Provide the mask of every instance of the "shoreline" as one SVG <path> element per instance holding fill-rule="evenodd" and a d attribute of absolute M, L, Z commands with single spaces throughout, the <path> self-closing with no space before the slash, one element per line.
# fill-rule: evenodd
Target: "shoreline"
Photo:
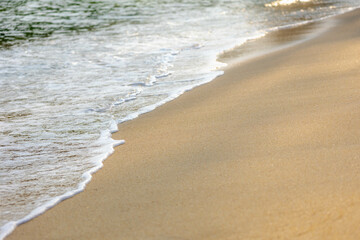
<path fill-rule="evenodd" d="M 209 89 L 214 88 L 214 84 L 217 87 L 222 87 L 220 88 L 227 90 L 224 92 L 229 91 L 228 86 L 219 86 L 218 82 L 220 81 L 219 78 L 225 78 L 221 76 L 220 77 L 212 82 L 200 87 L 193 90 L 189 93 L 183 95 L 178 98 L 170 103 L 167 103 L 167 104 L 157 108 L 162 110 L 156 110 L 146 114 L 135 120 L 133 121 L 124 123 L 119 126 L 119 132 L 113 135 L 116 139 L 119 135 L 121 139 L 123 139 L 122 135 L 132 131 L 134 132 L 133 135 L 137 132 L 133 129 L 138 129 L 139 125 L 143 127 L 144 131 L 146 130 L 147 120 L 142 120 L 145 119 L 149 119 L 152 121 L 161 121 L 161 119 L 157 116 L 155 116 L 160 114 L 157 112 L 162 112 L 161 114 L 169 115 L 170 113 L 174 115 L 174 111 L 178 111 L 179 109 L 185 111 L 185 116 L 187 114 L 183 106 L 179 106 L 180 102 L 179 98 L 183 99 L 187 98 L 189 99 L 191 95 L 195 96 L 197 96 L 192 98 L 192 100 L 182 100 L 180 101 L 186 102 L 187 107 L 189 108 L 199 100 L 198 93 L 193 93 L 193 91 L 201 92 L 205 92 L 203 91 L 205 90 L 196 90 L 198 89 L 205 88 L 203 87 L 208 86 L 207 89 Z M 76 199 L 81 196 L 88 195 L 91 200 L 87 200 L 85 201 L 90 201 L 94 200 L 90 195 L 95 192 L 100 190 L 99 187 L 102 184 L 92 184 L 93 181 L 101 177 L 100 174 L 101 172 L 102 177 L 101 183 L 102 182 L 105 184 L 111 184 L 111 179 L 105 179 L 103 178 L 107 178 L 107 173 L 102 173 L 107 168 L 106 172 L 110 172 L 109 167 L 107 167 L 109 161 L 109 165 L 109 166 L 115 164 L 110 162 L 115 162 L 120 159 L 121 159 L 121 153 L 117 152 L 122 152 L 122 148 L 128 144 L 125 144 L 120 148 L 115 149 L 118 154 L 114 154 L 104 162 L 105 167 L 100 172 L 95 174 L 94 176 L 95 176 L 94 180 L 89 184 L 85 191 L 74 198 L 69 199 L 65 201 L 59 205 L 58 205 L 53 209 L 52 209 L 48 211 L 53 213 L 50 214 L 53 215 L 55 214 L 58 218 L 68 219 L 67 218 L 72 217 L 63 215 L 61 213 L 62 210 L 56 210 L 59 208 L 60 209 L 58 206 L 63 205 L 70 205 L 72 204 L 68 202 L 72 202 L 76 201 L 71 199 Z M 154 164 L 161 170 L 161 169 L 159 162 L 157 163 L 153 162 L 149 163 L 143 162 L 139 163 L 127 162 L 123 162 L 116 168 L 120 167 L 124 167 L 124 168 L 128 167 L 133 171 L 139 171 L 135 169 L 140 166 L 136 166 L 138 165 L 145 165 L 145 167 L 148 163 L 149 165 Z M 171 149 L 176 151 L 180 154 L 184 154 L 173 146 L 168 148 L 163 146 L 156 146 L 162 148 L 160 149 L 153 149 L 152 151 L 163 153 L 170 156 L 171 157 L 177 157 L 167 151 L 170 151 L 167 149 Z M 256 58 L 254 60 L 250 60 L 244 63 L 246 64 L 250 64 L 250 65 L 254 62 L 258 61 L 260 57 L 260 60 L 268 57 L 272 55 L 280 55 L 284 52 L 288 51 L 292 51 L 288 49 L 283 49 L 285 50 L 281 50 L 278 52 L 274 53 Z M 33 219 L 37 221 L 30 221 L 30 222 L 23 225 L 17 228 L 14 233 L 14 237 L 20 230 L 17 229 L 19 228 L 20 229 L 28 225 L 29 224 L 33 224 L 33 222 L 40 222 L 36 219 L 47 219 L 47 221 L 50 221 L 49 217 L 42 217 L 42 216 L 49 215 L 51 215 L 46 212 L 45 214 L 35 219 Z M 190 147 L 188 142 L 187 139 L 186 139 L 177 140 L 181 143 L 179 146 L 185 146 Z M 131 156 L 135 149 L 132 149 L 133 146 L 128 146 L 129 150 L 125 149 L 124 152 L 130 156 Z M 218 109 L 212 109 L 209 111 L 217 111 L 217 115 L 212 117 L 221 119 L 222 117 L 218 115 L 222 112 L 222 111 Z M 147 142 L 151 142 L 151 138 L 149 139 L 149 136 L 144 135 L 140 139 L 144 138 L 150 141 Z M 141 150 L 141 152 L 145 157 L 150 155 L 152 155 L 148 153 L 144 153 L 144 150 Z M 194 116 L 193 120 L 199 117 L 201 121 L 204 116 Z M 134 181 L 136 181 L 132 183 L 135 184 L 136 182 L 137 181 L 132 178 L 135 176 L 132 176 L 128 175 L 128 177 Z M 213 104 L 212 100 L 211 99 L 210 101 L 208 96 L 205 97 L 207 101 L 212 103 Z M 158 129 L 158 131 L 163 131 L 161 132 L 167 131 L 171 132 L 171 131 L 164 129 Z M 190 122 L 185 126 L 190 126 L 195 123 L 191 122 Z M 228 73 L 225 72 L 226 75 L 231 75 L 230 69 Z M 217 134 L 216 133 L 212 133 L 212 137 L 216 136 Z M 26 234 L 27 238 L 28 237 L 30 233 L 28 231 Z M 213 156 L 209 156 L 209 158 L 215 160 Z M 306 42 L 301 44 L 302 45 L 306 44 L 310 45 L 308 44 L 310 43 Z M 185 166 L 176 166 L 179 168 L 183 168 Z M 296 47 L 291 47 L 291 49 L 299 47 L 300 46 L 294 46 Z M 314 39 L 316 40 L 312 39 L 309 41 L 316 41 L 317 38 Z M 218 143 L 216 144 L 224 145 L 225 143 Z M 136 147 L 137 142 L 133 142 L 133 143 Z M 200 94 L 200 96 L 204 97 L 204 93 L 202 93 L 203 95 Z M 212 138 L 211 141 L 215 141 L 217 140 Z M 182 187 L 189 186 L 189 185 L 190 184 L 182 186 Z M 174 129 L 170 128 L 171 127 L 167 125 L 167 128 Z M 208 154 L 206 151 L 202 154 Z M 91 185 L 95 185 L 95 187 L 90 187 Z M 170 107 L 167 105 L 171 104 L 172 106 Z M 163 133 L 162 133 L 165 137 L 167 135 Z M 53 235 L 51 236 L 55 237 L 58 235 Z M 137 122 L 136 121 L 141 123 L 134 123 L 132 122 Z M 147 178 L 145 178 L 150 181 L 152 180 Z M 200 97 L 200 102 L 204 101 L 203 100 L 202 101 Z M 120 182 L 118 181 L 113 180 L 118 183 Z M 11 235 L 8 237 L 10 238 L 13 236 Z M 213 85 L 213 87 L 209 86 L 208 85 Z M 346 13 L 349 15 L 352 13 Z M 164 164 L 165 166 L 170 164 Z M 79 200 L 76 202 L 78 202 L 83 200 Z M 43 235 L 44 238 L 47 235 Z M 73 235 L 71 235 L 67 237 L 71 237 Z M 145 238 L 148 235 L 144 235 Z M 56 212 L 57 211 L 57 214 L 52 212 Z M 80 236 L 78 235 L 76 237 L 77 238 Z M 135 237 L 132 238 L 138 238 L 134 235 Z M 244 64 L 243 62 L 241 65 L 243 68 L 242 64 Z M 188 135 L 186 136 L 192 136 L 190 135 L 192 134 Z M 127 175 L 128 174 L 125 174 L 124 177 Z M 65 211 L 69 211 L 68 210 L 64 210 L 65 213 Z M 34 234 L 32 235 L 36 234 L 38 233 L 32 233 Z M 162 163 L 166 163 L 167 162 L 162 162 Z M 213 82 L 217 82 L 216 84 Z M 126 141 L 127 137 L 125 137 Z M 165 161 L 165 159 L 161 159 L 163 160 Z M 189 164 L 191 163 L 187 163 L 185 164 Z M 166 169 L 164 170 L 168 170 L 170 169 Z M 110 189 L 112 188 L 110 185 Z M 64 209 L 64 207 L 61 208 L 62 209 Z M 120 199 L 120 196 L 116 196 L 119 197 Z M 44 227 L 43 225 L 41 228 Z M 251 85 L 250 82 L 249 85 Z M 126 183 L 129 184 L 129 182 Z M 74 207 L 71 208 L 74 209 Z M 57 225 L 56 222 L 55 225 Z M 75 238 L 75 235 L 73 237 Z M 359 10 L 354 10 L 357 11 Z M 236 76 L 231 76 L 234 77 Z M 230 83 L 233 84 L 235 83 Z M 177 119 L 172 119 L 175 120 Z M 192 129 L 195 130 L 197 129 Z M 141 135 L 143 134 L 138 134 Z M 205 147 L 207 146 L 202 146 Z M 121 176 L 120 179 L 122 178 Z M 58 216 L 61 215 L 60 217 Z M 24 236 L 26 235 L 21 235 Z"/>
<path fill-rule="evenodd" d="M 226 65 L 225 66 L 213 71 L 214 75 L 219 76 L 223 74 L 218 72 L 222 72 L 230 67 L 234 64 L 251 59 L 252 58 L 266 54 L 298 44 L 299 42 L 306 41 L 313 37 L 318 35 L 327 29 L 325 22 L 326 19 L 331 18 L 335 16 L 328 16 L 321 19 L 313 20 L 293 25 L 285 26 L 270 30 L 264 36 L 252 38 L 239 46 L 224 51 L 217 56 L 217 61 Z M 8 222 L 7 224 L 3 225 L 0 234 L 0 239 L 10 234 L 16 227 L 29 221 L 39 216 L 48 210 L 65 200 L 71 198 L 84 191 L 86 186 L 91 180 L 93 175 L 103 167 L 103 162 L 114 152 L 114 148 L 120 145 L 124 144 L 125 140 L 115 140 L 111 138 L 109 141 L 113 142 L 111 148 L 106 155 L 99 160 L 99 164 L 83 174 L 85 179 L 84 181 L 79 183 L 79 187 L 71 191 L 65 193 L 52 199 L 46 203 L 34 209 L 27 215 L 19 220 Z M 180 91 L 161 102 L 142 108 L 138 111 L 131 114 L 122 119 L 119 124 L 114 123 L 114 126 L 108 129 L 111 136 L 118 131 L 118 126 L 124 122 L 133 120 L 142 115 L 152 111 L 162 105 L 174 100 L 181 95 L 188 91 L 212 81 L 218 77 L 213 77 L 212 80 L 201 83 L 183 91 Z M 344 13 L 339 13 L 336 16 L 340 15 Z"/>

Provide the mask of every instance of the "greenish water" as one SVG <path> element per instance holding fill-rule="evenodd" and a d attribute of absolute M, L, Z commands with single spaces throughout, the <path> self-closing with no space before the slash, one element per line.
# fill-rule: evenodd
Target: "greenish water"
<path fill-rule="evenodd" d="M 151 16 L 165 13 L 168 15 L 194 8 L 205 8 L 215 6 L 219 1 L 155 1 L 151 0 L 147 1 L 121 1 L 107 0 L 103 1 L 73 0 L 64 1 L 60 0 L 2 0 L 0 3 L 0 44 L 3 46 L 8 46 L 23 40 L 32 40 L 51 36 L 55 34 L 76 34 L 87 31 L 95 31 L 100 28 L 104 28 L 118 24 L 147 24 L 151 23 Z"/>

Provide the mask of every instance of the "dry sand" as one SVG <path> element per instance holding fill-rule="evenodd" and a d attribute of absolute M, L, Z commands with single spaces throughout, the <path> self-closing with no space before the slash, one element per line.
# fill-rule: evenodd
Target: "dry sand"
<path fill-rule="evenodd" d="M 117 148 L 115 154 L 106 160 L 104 168 L 97 173 L 84 192 L 63 202 L 39 217 L 18 227 L 8 239 L 157 239 L 225 239 L 360 239 L 360 11 L 354 11 L 338 18 L 334 27 L 320 36 L 295 46 L 247 61 L 227 69 L 224 75 L 135 120 L 120 125 L 120 129 L 115 138 L 126 140 L 126 144 Z"/>

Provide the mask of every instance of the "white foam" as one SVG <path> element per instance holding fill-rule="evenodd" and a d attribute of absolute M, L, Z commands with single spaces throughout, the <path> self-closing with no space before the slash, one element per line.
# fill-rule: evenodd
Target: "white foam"
<path fill-rule="evenodd" d="M 111 143 L 104 146 L 107 150 L 106 153 L 102 154 L 97 157 L 95 161 L 98 164 L 83 174 L 83 181 L 79 184 L 77 189 L 67 192 L 64 194 L 52 199 L 43 205 L 34 209 L 31 213 L 27 215 L 23 218 L 17 221 L 12 221 L 8 223 L 1 227 L 0 232 L 0 239 L 2 239 L 9 235 L 17 226 L 27 222 L 36 217 L 40 215 L 46 211 L 62 201 L 74 196 L 84 190 L 87 184 L 91 181 L 93 172 L 94 173 L 103 167 L 103 161 L 111 155 L 114 151 L 114 147 L 124 144 L 126 140 L 115 140 L 111 138 L 111 133 L 117 132 L 118 128 L 116 122 L 112 120 L 110 128 L 108 131 L 103 131 L 98 141 L 101 142 L 105 141 Z M 213 71 L 213 73 L 202 81 L 196 84 L 179 89 L 174 91 L 166 98 L 156 103 L 149 106 L 144 107 L 135 112 L 128 115 L 124 118 L 117 122 L 120 123 L 127 121 L 132 120 L 145 113 L 149 112 L 166 103 L 173 100 L 185 92 L 190 90 L 197 86 L 207 83 L 211 81 L 224 72 L 222 71 Z M 217 66 L 223 66 L 223 63 L 217 62 Z"/>
<path fill-rule="evenodd" d="M 74 191 L 69 191 L 64 194 L 52 199 L 46 203 L 41 206 L 36 208 L 23 218 L 17 221 L 11 221 L 6 224 L 0 228 L 0 239 L 3 239 L 11 233 L 17 226 L 27 222 L 36 217 L 40 215 L 46 211 L 50 209 L 62 201 L 72 197 L 80 192 L 84 191 L 85 187 L 91 180 L 94 173 L 103 167 L 103 161 L 111 155 L 114 151 L 114 147 L 124 144 L 126 140 L 113 140 L 111 137 L 111 131 L 109 130 L 103 132 L 99 140 L 100 141 L 106 140 L 109 144 L 103 147 L 107 149 L 106 153 L 99 155 L 101 156 L 94 161 L 98 164 L 86 172 L 82 176 L 84 180 L 78 184 L 78 186 Z"/>

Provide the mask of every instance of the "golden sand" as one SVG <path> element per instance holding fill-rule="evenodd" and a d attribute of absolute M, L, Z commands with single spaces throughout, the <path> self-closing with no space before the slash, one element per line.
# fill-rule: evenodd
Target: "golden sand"
<path fill-rule="evenodd" d="M 224 75 L 135 120 L 121 124 L 115 138 L 126 140 L 126 144 L 117 148 L 115 153 L 105 161 L 104 168 L 97 173 L 84 192 L 63 202 L 39 217 L 18 227 L 8 239 L 157 239 L 207 239 L 360 239 L 360 10 L 338 17 L 335 26 L 320 36 L 295 46 L 247 61 L 227 69 Z"/>

